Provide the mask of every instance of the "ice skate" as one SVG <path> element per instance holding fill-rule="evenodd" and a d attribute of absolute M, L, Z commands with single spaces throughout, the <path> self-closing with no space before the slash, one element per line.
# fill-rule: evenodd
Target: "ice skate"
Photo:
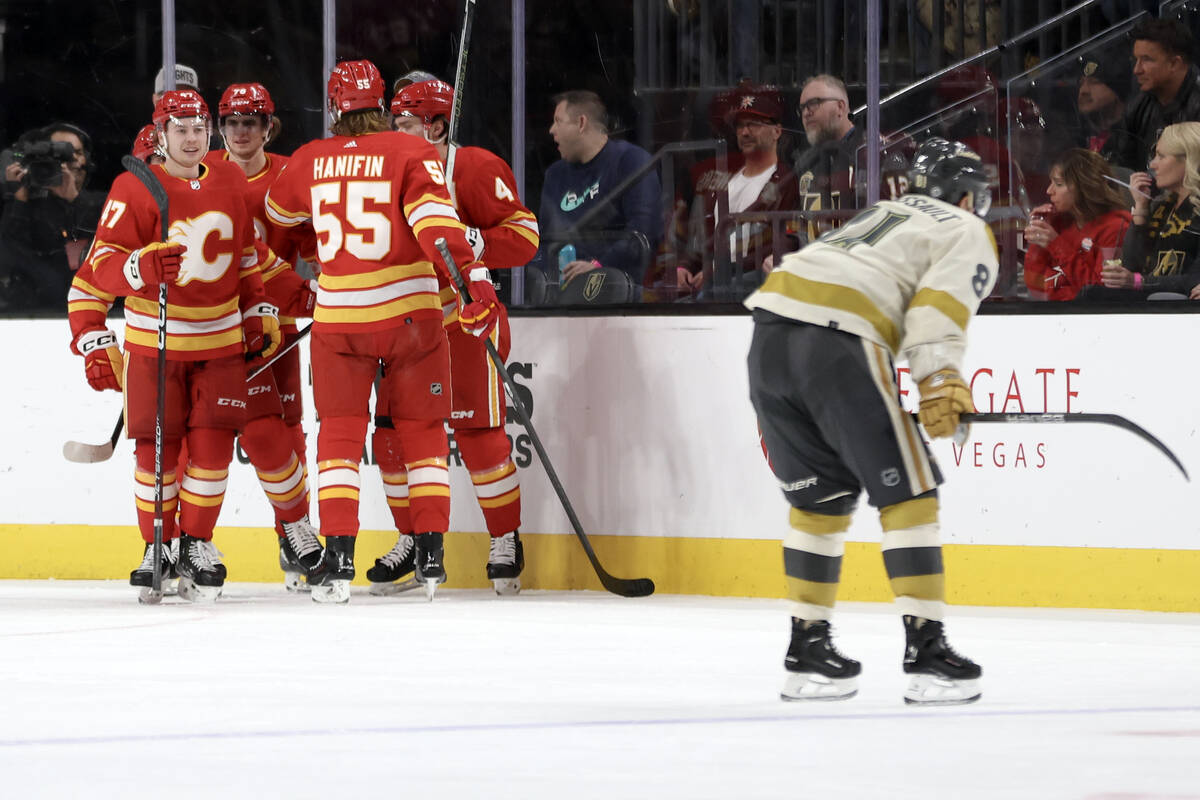
<path fill-rule="evenodd" d="M 972 703 L 981 697 L 980 679 L 982 672 L 981 667 L 969 659 L 956 653 L 946 641 L 942 622 L 905 615 L 903 619 L 906 631 L 906 648 L 902 667 L 909 680 L 904 696 L 906 704 L 937 705 L 950 705 Z"/>
<path fill-rule="evenodd" d="M 322 554 L 322 547 L 316 530 L 311 524 L 306 514 L 298 521 L 281 523 L 285 534 L 279 538 L 279 565 L 284 574 L 286 590 L 290 592 L 309 592 L 312 588 L 303 580 L 309 570 L 317 564 Z"/>
<path fill-rule="evenodd" d="M 425 587 L 427 599 L 432 601 L 438 585 L 446 581 L 446 574 L 443 563 L 443 534 L 439 532 L 416 533 L 415 539 L 416 549 L 415 580 Z"/>
<path fill-rule="evenodd" d="M 356 536 L 328 536 L 319 560 L 307 573 L 307 582 L 311 589 L 313 602 L 344 604 L 348 603 L 350 598 L 350 584 L 356 574 L 353 559 Z"/>
<path fill-rule="evenodd" d="M 146 543 L 142 563 L 130 573 L 130 585 L 139 588 L 139 602 L 143 604 L 158 604 L 162 597 L 173 592 L 175 588 L 174 583 L 178 580 L 174 562 L 178 552 L 177 546 L 173 554 L 170 543 L 163 542 L 161 549 L 162 561 L 160 568 L 160 593 L 155 593 L 152 587 L 153 579 L 153 555 L 154 547 L 152 543 Z"/>
<path fill-rule="evenodd" d="M 393 595 L 413 589 L 419 585 L 414 576 L 405 580 L 401 580 L 415 572 L 416 549 L 413 535 L 401 533 L 393 548 L 381 558 L 376 559 L 375 564 L 367 572 L 367 578 L 371 581 L 370 594 L 378 596 Z"/>
<path fill-rule="evenodd" d="M 486 569 L 488 577 L 492 582 L 497 595 L 515 595 L 521 590 L 520 576 L 524 566 L 523 546 L 516 530 L 498 537 L 491 537 L 489 557 Z"/>
<path fill-rule="evenodd" d="M 183 533 L 180 537 L 178 569 L 179 573 L 179 581 L 178 592 L 180 597 L 191 602 L 202 603 L 213 603 L 221 595 L 225 578 L 225 567 L 219 562 L 220 554 L 210 540 L 202 540 Z"/>
<path fill-rule="evenodd" d="M 831 640 L 831 626 L 827 620 L 807 622 L 793 617 L 791 642 L 785 658 L 785 668 L 788 674 L 780 696 L 785 701 L 849 699 L 857 693 L 857 678 L 861 671 L 860 662 L 847 658 L 836 649 Z"/>

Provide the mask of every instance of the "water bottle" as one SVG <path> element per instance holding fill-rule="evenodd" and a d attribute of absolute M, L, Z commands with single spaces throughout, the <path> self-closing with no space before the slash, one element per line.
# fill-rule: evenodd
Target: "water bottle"
<path fill-rule="evenodd" d="M 560 250 L 558 256 L 559 284 L 560 288 L 564 287 L 566 282 L 565 271 L 568 264 L 573 261 L 577 260 L 576 247 L 572 244 L 566 244 Z"/>

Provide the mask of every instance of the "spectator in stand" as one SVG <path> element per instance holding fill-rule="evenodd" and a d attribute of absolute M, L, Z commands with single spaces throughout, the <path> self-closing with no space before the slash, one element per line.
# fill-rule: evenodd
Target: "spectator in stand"
<path fill-rule="evenodd" d="M 105 194 L 85 189 L 87 179 L 92 169 L 90 136 L 71 123 L 59 122 L 24 135 L 15 150 L 26 153 L 29 169 L 18 158 L 5 169 L 5 181 L 16 188 L 0 217 L 0 287 L 4 306 L 19 311 L 62 310 L 64 297 L 94 235 Z M 28 160 L 35 148 L 41 148 L 33 161 Z M 52 146 L 68 154 L 60 156 L 54 153 Z"/>
<path fill-rule="evenodd" d="M 847 210 L 847 219 L 859 205 L 854 178 L 857 151 L 863 142 L 863 132 L 852 123 L 849 116 L 849 101 L 844 82 L 833 75 L 820 74 L 809 78 L 803 84 L 799 106 L 804 132 L 810 147 L 802 153 L 795 165 L 802 210 L 807 211 Z M 808 239 L 814 239 L 823 231 L 833 226 L 830 221 L 809 225 Z"/>
<path fill-rule="evenodd" d="M 1155 293 L 1174 293 L 1200 300 L 1200 167 L 1200 123 L 1186 122 L 1168 126 L 1159 138 L 1150 167 L 1154 177 L 1145 172 L 1133 173 L 1130 180 L 1135 199 L 1132 216 L 1132 226 L 1125 239 L 1120 264 L 1105 265 L 1101 276 L 1106 289 L 1084 293 L 1090 299 L 1146 299 Z M 1151 201 L 1152 183 L 1156 183 L 1160 194 Z"/>
<path fill-rule="evenodd" d="M 574 277 L 601 267 L 613 267 L 626 273 L 638 286 L 662 235 L 661 183 L 655 169 L 616 198 L 612 190 L 650 161 L 650 154 L 635 144 L 610 138 L 606 107 L 598 95 L 591 91 L 573 90 L 558 94 L 550 131 L 562 158 L 548 169 L 542 191 L 538 221 L 543 233 L 542 246 L 534 262 L 551 278 L 565 283 Z M 557 255 L 567 243 L 575 248 L 576 258 L 565 264 L 560 276 Z M 586 226 L 576 228 L 586 216 Z"/>
<path fill-rule="evenodd" d="M 1141 91 L 1130 103 L 1124 120 L 1125 138 L 1117 158 L 1119 165 L 1135 170 L 1143 170 L 1164 127 L 1180 122 L 1200 120 L 1200 73 L 1193 63 L 1194 39 L 1189 29 L 1181 21 L 1170 19 L 1151 19 L 1140 24 L 1132 30 L 1134 64 L 1133 75 Z"/>
<path fill-rule="evenodd" d="M 1110 165 L 1097 153 L 1076 147 L 1065 152 L 1051 167 L 1048 193 L 1050 202 L 1034 209 L 1024 235 L 1030 246 L 1025 259 L 1025 281 L 1032 299 L 1070 300 L 1075 298 L 1083 286 L 1101 284 L 1102 252 L 1105 248 L 1120 248 L 1132 220 L 1116 187 L 1108 178 L 1112 175 Z"/>
<path fill-rule="evenodd" d="M 199 93 L 199 85 L 198 74 L 195 69 L 182 64 L 176 63 L 175 68 L 175 90 L 190 90 Z M 160 69 L 155 77 L 153 101 L 156 105 L 165 91 L 165 76 L 164 69 Z"/>
<path fill-rule="evenodd" d="M 705 264 L 717 259 L 730 259 L 735 266 L 734 275 L 756 272 L 763 257 L 773 246 L 775 227 L 765 222 L 745 222 L 735 227 L 720 218 L 722 213 L 765 212 L 797 209 L 798 205 L 797 182 L 792 172 L 779 159 L 779 143 L 782 132 L 782 102 L 778 88 L 742 82 L 727 119 L 736 136 L 736 143 L 743 165 L 719 184 L 708 186 L 698 194 L 690 239 L 692 246 L 685 265 L 678 267 L 678 284 L 681 291 L 698 292 L 706 279 Z M 793 251 L 796 246 L 789 242 L 783 252 Z"/>
<path fill-rule="evenodd" d="M 1081 129 L 1081 146 L 1098 153 L 1108 161 L 1114 161 L 1123 148 L 1128 134 L 1121 124 L 1126 110 L 1126 100 L 1131 88 L 1131 76 L 1126 64 L 1121 60 L 1093 56 L 1080 59 L 1082 65 L 1077 97 L 1077 107 L 1080 117 Z"/>

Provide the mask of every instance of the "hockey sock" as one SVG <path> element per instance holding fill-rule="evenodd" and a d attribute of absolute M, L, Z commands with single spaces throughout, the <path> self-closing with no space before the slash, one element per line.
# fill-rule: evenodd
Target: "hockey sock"
<path fill-rule="evenodd" d="M 521 496 L 517 468 L 509 456 L 511 446 L 504 429 L 496 428 L 456 430 L 455 435 L 459 450 L 470 474 L 489 534 L 494 538 L 519 529 L 521 520 Z"/>
<path fill-rule="evenodd" d="M 933 620 L 941 620 L 944 614 L 945 582 L 938 521 L 938 499 L 934 491 L 906 501 L 881 508 L 880 515 L 883 532 L 882 551 L 885 566 L 896 601 L 896 605 L 901 614 Z"/>
<path fill-rule="evenodd" d="M 153 439 L 137 439 L 135 445 L 135 499 L 139 531 L 145 542 L 152 543 L 154 539 L 155 493 L 155 444 Z M 163 499 L 162 503 L 163 521 L 163 541 L 167 542 L 176 537 L 176 516 L 179 490 L 174 469 L 180 448 L 180 439 L 168 439 L 163 442 Z"/>
<path fill-rule="evenodd" d="M 293 448 L 293 438 L 280 417 L 261 417 L 248 422 L 240 437 L 241 445 L 255 468 L 262 488 L 273 508 L 277 533 L 282 535 L 282 523 L 298 521 L 309 513 L 303 465 Z"/>
<path fill-rule="evenodd" d="M 379 466 L 385 494 L 397 531 L 401 533 L 412 533 L 409 500 L 408 477 L 407 470 L 404 464 L 399 434 L 392 428 L 381 427 L 377 426 L 372 437 L 372 450 L 376 462 Z"/>
<path fill-rule="evenodd" d="M 183 532 L 198 539 L 210 540 L 221 509 L 228 478 L 228 467 L 232 459 L 235 433 L 232 429 L 204 428 L 192 428 L 187 433 L 189 460 L 180 491 L 180 526 Z"/>
<path fill-rule="evenodd" d="M 790 512 L 790 529 L 784 539 L 784 565 L 789 599 L 793 601 L 792 616 L 806 621 L 830 619 L 836 598 L 844 549 L 844 535 L 851 522 L 851 514 L 823 514 L 793 507 Z"/>
<path fill-rule="evenodd" d="M 448 444 L 442 420 L 394 420 L 395 430 L 402 444 L 407 475 L 411 525 L 415 532 L 444 532 L 448 529 L 450 505 L 448 462 Z"/>
<path fill-rule="evenodd" d="M 367 417 L 332 417 L 321 420 L 318 436 L 318 499 L 322 534 L 326 536 L 356 536 L 359 522 L 358 516 L 360 483 L 359 466 L 366 434 Z"/>
<path fill-rule="evenodd" d="M 311 500 L 309 489 L 309 478 L 307 456 L 306 434 L 301 423 L 298 422 L 287 426 L 293 440 L 293 449 L 299 459 L 303 472 L 303 483 L 305 487 L 304 500 L 307 509 Z"/>

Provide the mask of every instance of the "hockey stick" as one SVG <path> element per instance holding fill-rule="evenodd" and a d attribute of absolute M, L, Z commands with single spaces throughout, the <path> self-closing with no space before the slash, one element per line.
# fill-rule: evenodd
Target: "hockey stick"
<path fill-rule="evenodd" d="M 652 594 L 656 587 L 650 578 L 624 579 L 612 576 L 601 565 L 564 489 L 539 437 L 534 428 L 529 414 L 506 367 L 495 346 L 490 339 L 485 339 L 484 344 L 503 381 L 512 404 L 530 437 L 547 475 L 594 570 L 607 591 L 623 597 L 643 597 Z M 456 287 L 466 302 L 472 302 L 466 286 L 444 238 L 439 238 L 435 244 L 447 266 Z"/>
<path fill-rule="evenodd" d="M 1120 415 L 1107 413 L 1053 413 L 1035 414 L 1013 413 L 972 413 L 961 415 L 960 420 L 969 423 L 1023 423 L 1044 424 L 1089 423 L 1105 424 L 1121 428 L 1135 434 L 1156 448 L 1174 464 L 1190 483 L 1190 478 L 1187 471 L 1174 453 L 1162 442 L 1139 425 Z"/>
<path fill-rule="evenodd" d="M 451 197 L 452 204 L 457 208 L 456 195 L 453 180 L 453 176 L 456 159 L 456 144 L 462 109 L 462 96 L 465 84 L 470 39 L 475 8 L 475 0 L 466 0 L 462 32 L 460 39 L 451 112 L 447 134 L 447 156 L 446 175 L 447 187 Z"/>
<path fill-rule="evenodd" d="M 109 441 L 103 444 L 95 445 L 74 441 L 64 442 L 63 455 L 66 460 L 76 463 L 96 463 L 108 460 L 112 456 L 124 426 L 123 411 L 119 416 Z M 266 362 L 255 369 L 247 376 L 246 381 L 250 381 L 271 367 L 287 353 L 301 342 L 310 332 L 312 323 L 299 331 L 295 339 L 276 353 Z"/>
<path fill-rule="evenodd" d="M 163 470 L 164 428 L 167 362 L 166 355 L 168 284 L 163 280 L 159 284 L 158 305 L 156 413 L 155 424 L 155 483 L 152 588 L 139 594 L 139 601 L 148 604 L 159 604 L 162 599 L 162 567 L 164 524 L 163 504 L 164 476 Z M 122 165 L 145 186 L 157 206 L 161 224 L 161 242 L 167 242 L 169 238 L 169 203 L 166 191 L 148 165 L 130 155 L 122 157 Z"/>

